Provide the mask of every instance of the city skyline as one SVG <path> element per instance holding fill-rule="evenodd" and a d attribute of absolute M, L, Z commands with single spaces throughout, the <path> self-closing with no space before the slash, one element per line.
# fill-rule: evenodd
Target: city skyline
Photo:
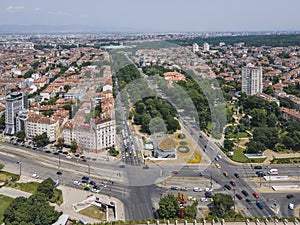
<path fill-rule="evenodd" d="M 128 1 L 122 1 L 118 0 L 106 2 L 91 0 L 87 2 L 76 2 L 76 4 L 68 0 L 59 2 L 55 0 L 51 2 L 42 2 L 34 0 L 3 0 L 0 4 L 0 26 L 6 25 L 34 25 L 55 27 L 63 26 L 72 26 L 74 30 L 88 29 L 106 32 L 112 31 L 129 32 L 198 32 L 231 31 L 280 31 L 284 30 L 293 31 L 300 30 L 299 20 L 300 16 L 296 11 L 300 6 L 300 2 L 293 0 L 287 2 L 266 0 L 261 3 L 257 0 L 246 3 L 235 0 L 226 1 L 226 2 L 218 0 L 201 2 L 193 0 L 186 2 L 177 0 L 160 2 L 156 0 L 149 2 L 143 2 L 141 3 L 136 0 Z"/>

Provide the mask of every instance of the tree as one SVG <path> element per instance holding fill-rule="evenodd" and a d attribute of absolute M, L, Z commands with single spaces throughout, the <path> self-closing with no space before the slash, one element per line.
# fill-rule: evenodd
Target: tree
<path fill-rule="evenodd" d="M 21 140 L 24 141 L 24 140 L 26 136 L 25 132 L 21 130 L 16 133 L 16 137 Z"/>
<path fill-rule="evenodd" d="M 4 129 L 5 127 L 5 115 L 4 112 L 0 118 L 0 129 Z"/>
<path fill-rule="evenodd" d="M 231 140 L 225 139 L 224 142 L 224 147 L 226 151 L 232 151 L 232 150 L 234 146 L 234 142 Z"/>
<path fill-rule="evenodd" d="M 277 128 L 273 127 L 261 127 L 259 128 L 255 128 L 253 132 L 253 141 L 261 142 L 261 143 L 265 145 L 265 147 L 270 149 L 274 149 L 275 146 L 279 139 L 278 132 Z"/>
<path fill-rule="evenodd" d="M 43 146 L 47 145 L 49 142 L 49 137 L 48 139 L 47 134 L 45 131 L 43 134 L 35 136 L 32 140 L 33 140 L 33 143 L 40 147 Z"/>
<path fill-rule="evenodd" d="M 168 194 L 159 200 L 159 207 L 158 212 L 160 217 L 163 218 L 169 219 L 172 218 L 178 218 L 180 208 L 179 203 L 176 197 L 172 194 Z"/>
<path fill-rule="evenodd" d="M 76 140 L 72 140 L 71 143 L 71 152 L 74 153 L 76 152 L 78 148 L 78 144 L 77 144 Z"/>
<path fill-rule="evenodd" d="M 234 207 L 234 202 L 232 196 L 227 194 L 218 193 L 214 195 L 213 200 L 214 200 L 213 203 L 212 214 L 220 218 L 229 218 L 235 213 L 232 209 L 233 205 Z"/>
<path fill-rule="evenodd" d="M 37 192 L 42 193 L 48 198 L 48 200 L 52 198 L 54 194 L 54 181 L 50 178 L 49 178 L 45 180 L 41 183 L 39 185 L 37 189 Z"/>
<path fill-rule="evenodd" d="M 197 207 L 198 203 L 196 200 L 192 205 L 186 206 L 184 208 L 184 218 L 189 219 L 196 219 L 197 213 Z"/>
<path fill-rule="evenodd" d="M 250 142 L 246 143 L 246 148 L 247 146 L 246 151 L 248 153 L 252 153 L 254 154 L 263 152 L 266 148 L 266 146 L 262 143 L 258 141 L 255 141 L 251 140 Z"/>

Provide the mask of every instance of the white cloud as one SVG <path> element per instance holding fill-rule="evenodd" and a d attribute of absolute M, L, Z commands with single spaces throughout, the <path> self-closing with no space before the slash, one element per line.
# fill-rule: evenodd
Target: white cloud
<path fill-rule="evenodd" d="M 7 12 L 16 12 L 23 11 L 25 7 L 23 6 L 8 6 L 6 9 Z"/>
<path fill-rule="evenodd" d="M 72 14 L 67 12 L 57 11 L 48 11 L 48 14 L 58 16 L 68 16 L 68 17 L 72 16 Z"/>

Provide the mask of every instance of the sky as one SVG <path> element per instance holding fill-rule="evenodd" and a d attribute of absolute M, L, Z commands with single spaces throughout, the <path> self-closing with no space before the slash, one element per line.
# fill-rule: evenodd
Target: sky
<path fill-rule="evenodd" d="M 12 24 L 17 25 L 75 25 L 96 26 L 103 27 L 109 31 L 109 29 L 116 29 L 132 31 L 153 32 L 176 32 L 187 31 L 191 32 L 220 31 L 259 31 L 300 30 L 300 0 L 294 0 L 198 0 L 104 0 L 29 0 L 0 0 L 0 25 Z"/>

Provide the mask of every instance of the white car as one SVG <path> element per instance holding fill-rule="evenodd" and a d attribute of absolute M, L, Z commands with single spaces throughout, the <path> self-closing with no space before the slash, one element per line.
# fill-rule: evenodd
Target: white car
<path fill-rule="evenodd" d="M 203 190 L 201 188 L 197 187 L 193 188 L 193 191 L 196 192 L 201 192 Z"/>
<path fill-rule="evenodd" d="M 288 208 L 291 210 L 295 209 L 294 208 L 294 204 L 293 203 L 289 203 Z"/>
<path fill-rule="evenodd" d="M 79 186 L 82 184 L 78 181 L 76 179 L 73 183 L 74 185 Z"/>
<path fill-rule="evenodd" d="M 208 199 L 203 197 L 203 198 L 200 199 L 201 202 L 207 202 L 208 200 Z"/>
<path fill-rule="evenodd" d="M 72 156 L 67 155 L 66 158 L 67 159 L 72 159 Z"/>
<path fill-rule="evenodd" d="M 217 158 L 222 159 L 222 156 L 220 154 L 216 156 L 219 157 Z"/>
<path fill-rule="evenodd" d="M 100 191 L 100 190 L 93 188 L 90 190 L 95 193 L 99 193 Z"/>
<path fill-rule="evenodd" d="M 32 174 L 32 178 L 38 179 L 39 177 L 40 176 L 36 174 Z"/>

